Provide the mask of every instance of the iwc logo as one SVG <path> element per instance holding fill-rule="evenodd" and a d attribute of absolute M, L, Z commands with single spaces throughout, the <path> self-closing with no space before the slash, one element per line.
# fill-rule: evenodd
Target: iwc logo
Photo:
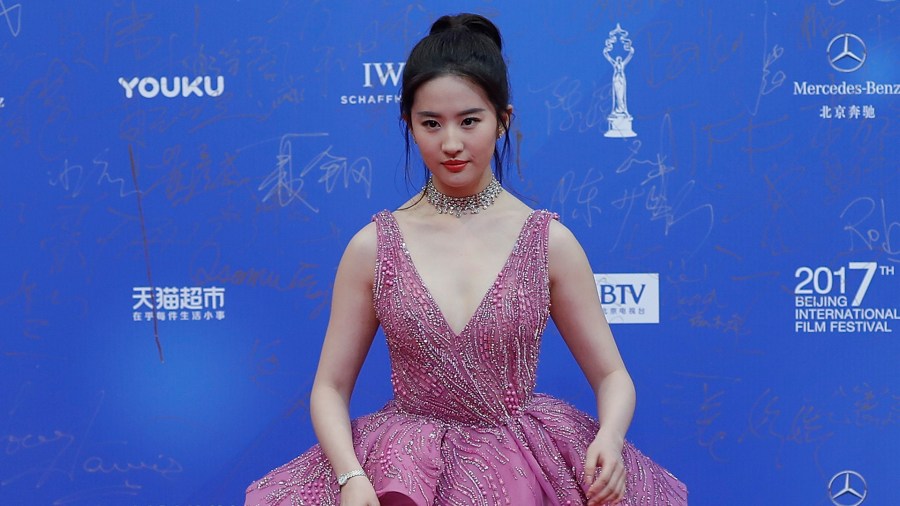
<path fill-rule="evenodd" d="M 863 503 L 867 495 L 867 485 L 863 477 L 857 472 L 850 470 L 844 470 L 834 475 L 829 482 L 828 487 L 828 495 L 832 503 L 837 506 L 858 506 Z"/>
<path fill-rule="evenodd" d="M 857 35 L 849 33 L 844 33 L 834 37 L 830 42 L 826 50 L 829 63 L 836 71 L 844 73 L 854 72 L 863 66 L 867 57 L 867 51 L 865 43 Z"/>
<path fill-rule="evenodd" d="M 363 72 L 363 83 L 362 88 L 367 88 L 364 93 L 342 95 L 339 102 L 343 105 L 365 105 L 389 103 L 399 103 L 401 98 L 398 88 L 406 62 L 363 62 L 362 66 Z M 372 91 L 389 91 L 386 93 L 372 93 Z"/>

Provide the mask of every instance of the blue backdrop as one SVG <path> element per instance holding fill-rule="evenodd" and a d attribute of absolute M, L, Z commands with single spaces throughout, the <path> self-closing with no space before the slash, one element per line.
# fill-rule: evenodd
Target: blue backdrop
<path fill-rule="evenodd" d="M 329 310 L 332 278 L 345 243 L 377 210 L 396 207 L 423 183 L 421 163 L 414 159 L 413 186 L 405 183 L 397 81 L 406 53 L 441 13 L 473 10 L 495 19 L 505 37 L 515 107 L 513 160 L 507 186 L 533 206 L 554 209 L 581 240 L 592 263 L 616 338 L 638 389 L 638 406 L 629 439 L 688 484 L 693 505 L 896 505 L 900 446 L 900 346 L 898 342 L 900 235 L 898 19 L 900 2 L 825 0 L 531 2 L 511 1 L 320 1 L 70 2 L 0 0 L 0 222 L 3 238 L 0 295 L 0 382 L 0 504 L 241 505 L 246 484 L 315 443 L 308 414 L 308 396 Z M 594 412 L 592 393 L 554 328 L 545 333 L 538 387 Z M 361 414 L 380 407 L 390 396 L 386 348 L 379 337 L 358 381 L 351 412 Z M 630 120 L 614 119 L 613 58 L 628 55 L 620 80 Z M 636 136 L 622 138 L 622 121 L 629 122 Z"/>

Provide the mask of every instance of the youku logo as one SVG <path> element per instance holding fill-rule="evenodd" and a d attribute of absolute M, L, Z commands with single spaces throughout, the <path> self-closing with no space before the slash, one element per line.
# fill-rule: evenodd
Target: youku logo
<path fill-rule="evenodd" d="M 370 93 L 371 89 L 392 87 L 396 89 L 399 85 L 403 70 L 406 62 L 362 62 L 363 72 L 363 83 L 362 87 L 368 89 L 366 93 L 358 94 L 348 94 L 340 96 L 340 104 L 345 105 L 361 105 L 391 103 L 400 103 L 400 94 L 395 92 L 387 94 Z"/>
<path fill-rule="evenodd" d="M 221 95 L 225 89 L 225 83 L 224 76 L 216 76 L 215 81 L 215 87 L 212 86 L 213 78 L 209 76 L 200 76 L 192 79 L 188 77 L 162 77 L 158 78 L 148 77 L 141 78 L 135 77 L 129 80 L 123 77 L 119 78 L 118 82 L 124 89 L 126 98 L 133 98 L 136 90 L 143 98 L 154 98 L 161 94 L 165 97 L 172 98 L 180 96 L 187 97 L 194 95 L 201 97 L 205 96 L 216 97 Z"/>

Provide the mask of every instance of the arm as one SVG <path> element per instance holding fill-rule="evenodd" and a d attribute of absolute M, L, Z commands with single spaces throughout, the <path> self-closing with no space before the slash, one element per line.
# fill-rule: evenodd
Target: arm
<path fill-rule="evenodd" d="M 634 386 L 622 360 L 603 312 L 590 266 L 583 249 L 569 230 L 556 221 L 551 223 L 549 245 L 550 264 L 551 316 L 591 386 L 597 399 L 600 428 L 594 441 L 588 449 L 585 465 L 585 485 L 591 485 L 588 491 L 589 505 L 618 500 L 624 494 L 625 476 L 621 455 L 626 433 L 633 415 L 635 404 Z M 603 471 L 594 480 L 594 471 L 599 466 Z"/>
<path fill-rule="evenodd" d="M 336 475 L 361 468 L 353 446 L 348 406 L 352 391 L 362 365 L 373 340 L 378 324 L 373 305 L 373 290 L 377 240 L 374 222 L 363 229 L 352 238 L 345 251 L 339 265 L 334 284 L 331 313 L 311 394 L 311 413 L 314 429 L 320 445 L 332 466 Z M 342 489 L 348 496 L 358 492 L 374 499 L 374 491 L 368 481 L 362 478 L 352 478 Z"/>
<path fill-rule="evenodd" d="M 603 55 L 608 62 L 614 65 L 615 65 L 613 60 L 610 55 L 610 51 L 613 50 L 611 46 L 605 48 L 602 52 Z"/>

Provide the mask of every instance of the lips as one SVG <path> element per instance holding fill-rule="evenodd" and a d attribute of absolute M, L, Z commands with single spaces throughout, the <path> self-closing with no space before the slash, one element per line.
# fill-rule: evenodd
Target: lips
<path fill-rule="evenodd" d="M 458 160 L 452 159 L 454 160 L 447 160 L 441 164 L 448 170 L 452 172 L 459 172 L 463 170 L 467 164 L 467 161 Z"/>

